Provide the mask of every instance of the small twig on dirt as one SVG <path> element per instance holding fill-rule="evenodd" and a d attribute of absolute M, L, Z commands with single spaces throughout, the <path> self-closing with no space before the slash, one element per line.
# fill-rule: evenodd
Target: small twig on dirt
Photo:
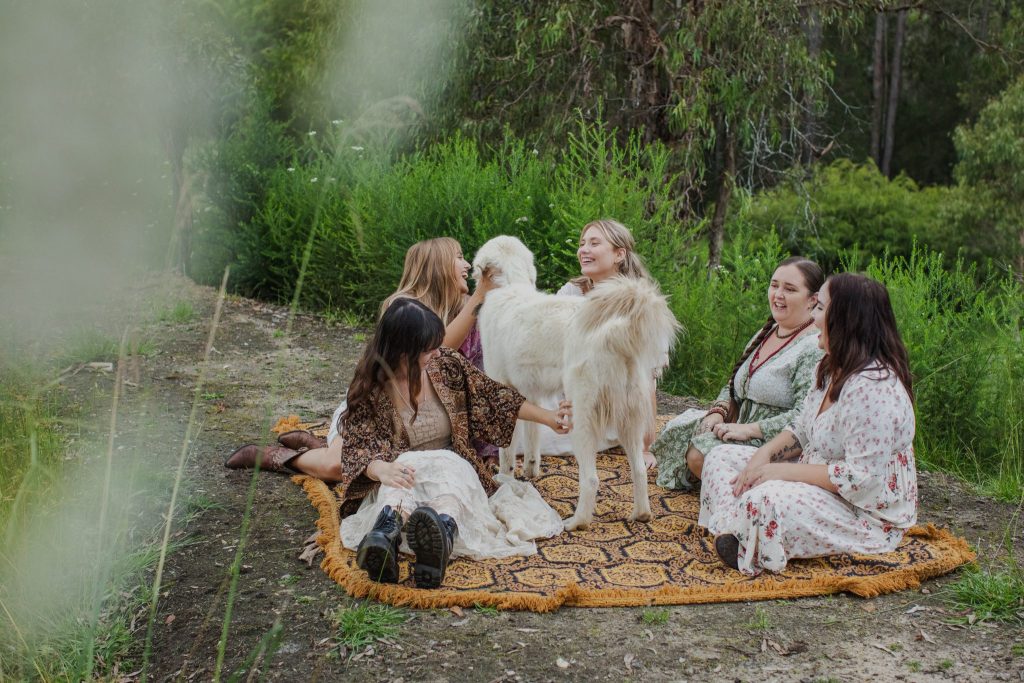
<path fill-rule="evenodd" d="M 872 643 L 871 645 L 893 656 L 894 657 L 898 657 L 898 655 L 886 646 L 876 643 Z"/>

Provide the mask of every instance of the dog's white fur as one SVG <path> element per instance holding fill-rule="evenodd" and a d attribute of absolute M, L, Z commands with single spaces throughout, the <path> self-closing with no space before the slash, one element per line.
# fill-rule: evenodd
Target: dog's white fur
<path fill-rule="evenodd" d="M 599 440 L 611 430 L 616 433 L 629 459 L 633 482 L 634 506 L 631 520 L 651 520 L 646 471 L 642 457 L 644 432 L 653 422 L 651 399 L 654 389 L 654 372 L 665 365 L 680 328 L 654 282 L 618 277 L 602 282 L 586 297 L 553 296 L 536 291 L 533 255 L 517 238 L 501 235 L 484 244 L 474 257 L 474 274 L 477 278 L 487 269 L 498 287 L 489 292 L 478 316 L 486 371 L 492 378 L 516 387 L 530 402 L 541 403 L 563 392 L 573 405 L 572 447 L 578 463 L 580 494 L 575 514 L 564 523 L 567 530 L 586 528 L 593 519 L 597 492 L 596 451 Z M 514 470 L 516 445 L 520 432 L 525 436 L 524 474 L 529 478 L 540 475 L 539 426 L 520 421 L 510 447 L 500 451 L 501 472 L 509 474 Z"/>

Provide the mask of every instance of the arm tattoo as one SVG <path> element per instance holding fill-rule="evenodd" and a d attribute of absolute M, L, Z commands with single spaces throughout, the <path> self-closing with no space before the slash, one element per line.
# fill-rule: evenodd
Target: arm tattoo
<path fill-rule="evenodd" d="M 793 436 L 789 443 L 783 444 L 770 455 L 770 462 L 775 463 L 796 460 L 802 452 L 802 448 L 798 440 Z"/>

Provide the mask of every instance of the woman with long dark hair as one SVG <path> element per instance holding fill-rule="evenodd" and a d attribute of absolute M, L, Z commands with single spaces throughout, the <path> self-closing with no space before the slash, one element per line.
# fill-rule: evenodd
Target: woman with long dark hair
<path fill-rule="evenodd" d="M 913 445 L 915 429 L 912 386 L 907 354 L 898 331 L 888 293 L 882 284 L 858 274 L 842 274 L 830 277 L 819 293 L 814 316 L 825 355 L 818 366 L 814 385 L 797 420 L 760 448 L 725 445 L 711 451 L 704 472 L 699 523 L 716 536 L 715 549 L 727 565 L 754 576 L 764 570 L 781 571 L 789 560 L 851 552 L 871 554 L 892 551 L 916 521 L 917 487 Z"/>
<path fill-rule="evenodd" d="M 442 346 L 446 327 L 431 309 L 414 299 L 398 298 L 384 311 L 357 367 L 349 389 L 347 407 L 340 419 L 344 436 L 322 451 L 340 463 L 339 482 L 335 489 L 343 495 L 341 532 L 343 545 L 357 551 L 357 564 L 377 581 L 397 582 L 399 547 L 415 553 L 414 575 L 417 586 L 431 588 L 441 585 L 449 559 L 453 556 L 489 557 L 532 554 L 536 547 L 523 539 L 559 533 L 562 521 L 533 488 L 520 483 L 511 485 L 514 504 L 505 506 L 505 519 L 500 521 L 487 500 L 499 487 L 471 445 L 473 437 L 506 447 L 510 442 L 517 418 L 544 424 L 560 434 L 570 431 L 565 415 L 529 404 L 516 390 L 491 380 L 457 352 Z M 519 523 L 515 534 L 505 528 Z"/>
<path fill-rule="evenodd" d="M 796 417 L 813 381 L 814 369 L 823 354 L 816 341 L 817 331 L 812 325 L 812 312 L 818 291 L 824 283 L 824 274 L 816 262 L 795 255 L 779 263 L 768 284 L 767 298 L 770 314 L 765 324 L 751 339 L 733 368 L 730 378 L 709 410 L 690 409 L 668 423 L 651 448 L 658 461 L 657 484 L 667 488 L 688 490 L 701 478 L 706 456 L 712 449 L 724 443 L 742 443 L 756 447 L 771 439 Z"/>
<path fill-rule="evenodd" d="M 482 352 L 479 333 L 476 327 L 476 311 L 493 284 L 486 274 L 478 282 L 473 293 L 469 294 L 468 279 L 470 264 L 465 260 L 460 242 L 448 237 L 439 237 L 416 242 L 406 252 L 403 271 L 397 290 L 386 298 L 380 307 L 379 316 L 383 314 L 395 300 L 402 298 L 419 300 L 438 316 L 444 324 L 442 345 L 459 350 L 476 368 L 483 369 Z M 324 446 L 331 445 L 340 438 L 339 419 L 346 406 L 346 400 L 341 401 L 332 418 L 326 441 L 306 430 L 289 431 L 280 435 L 277 444 L 265 446 L 249 443 L 230 454 L 225 464 L 231 469 L 250 469 L 259 461 L 262 470 L 290 474 L 303 473 L 331 482 L 338 481 L 341 476 L 337 457 L 328 454 Z M 497 447 L 478 440 L 474 445 L 479 455 L 497 461 Z"/>

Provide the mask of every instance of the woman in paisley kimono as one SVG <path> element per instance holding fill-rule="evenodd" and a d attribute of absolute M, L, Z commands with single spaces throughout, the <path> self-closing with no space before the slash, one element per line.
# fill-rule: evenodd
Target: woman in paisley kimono
<path fill-rule="evenodd" d="M 503 506 L 496 506 L 487 500 L 499 487 L 470 444 L 474 437 L 505 446 L 510 442 L 517 418 L 544 424 L 559 433 L 569 432 L 568 405 L 559 412 L 546 410 L 529 403 L 513 389 L 491 380 L 455 351 L 442 347 L 446 327 L 431 309 L 414 299 L 398 298 L 385 311 L 357 367 L 349 390 L 347 407 L 340 419 L 345 435 L 323 450 L 339 461 L 343 544 L 357 551 L 357 564 L 378 582 L 398 581 L 398 548 L 407 546 L 415 556 L 414 575 L 417 586 L 431 588 L 440 585 L 453 552 L 480 558 L 534 553 L 533 538 L 559 533 L 561 520 L 530 485 L 510 481 Z M 294 456 L 298 461 L 315 453 L 311 451 Z M 403 521 L 407 545 L 402 544 Z"/>
<path fill-rule="evenodd" d="M 811 312 L 824 279 L 821 268 L 814 262 L 797 256 L 782 261 L 773 273 L 767 292 L 770 315 L 766 323 L 750 341 L 733 369 L 730 379 L 709 410 L 689 409 L 668 423 L 651 448 L 658 461 L 657 485 L 667 488 L 689 490 L 700 480 L 706 456 L 713 448 L 724 443 L 744 443 L 757 447 L 771 438 L 794 419 L 811 385 L 814 369 L 822 354 L 817 343 L 817 331 L 812 325 Z"/>
<path fill-rule="evenodd" d="M 380 316 L 397 298 L 411 298 L 423 303 L 442 319 L 445 325 L 443 346 L 458 350 L 478 368 L 482 369 L 482 349 L 476 325 L 476 311 L 493 284 L 486 275 L 478 282 L 473 294 L 469 294 L 468 275 L 471 266 L 465 259 L 459 242 L 448 236 L 419 241 L 407 250 L 399 286 L 381 305 Z M 339 419 L 347 404 L 343 399 L 332 417 L 326 440 L 305 430 L 295 430 L 281 434 L 278 439 L 279 444 L 263 447 L 250 443 L 234 451 L 226 460 L 226 466 L 233 469 L 253 468 L 259 458 L 261 470 L 292 474 L 303 473 L 331 482 L 338 481 L 341 476 L 337 458 L 327 456 L 322 447 L 332 443 L 339 435 Z M 480 455 L 496 461 L 498 448 L 479 440 L 474 446 Z M 310 451 L 312 455 L 299 459 L 293 458 L 300 451 Z"/>
<path fill-rule="evenodd" d="M 913 445 L 915 426 L 911 377 L 905 348 L 899 335 L 886 287 L 860 274 L 842 274 L 831 277 L 819 293 L 814 318 L 825 354 L 816 371 L 815 382 L 795 422 L 759 448 L 731 445 L 718 446 L 710 453 L 704 471 L 699 523 L 716 536 L 715 548 L 725 564 L 749 575 L 783 570 L 790 559 L 816 557 L 848 552 L 872 554 L 894 550 L 907 530 L 916 523 L 917 487 Z"/>

